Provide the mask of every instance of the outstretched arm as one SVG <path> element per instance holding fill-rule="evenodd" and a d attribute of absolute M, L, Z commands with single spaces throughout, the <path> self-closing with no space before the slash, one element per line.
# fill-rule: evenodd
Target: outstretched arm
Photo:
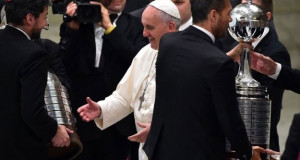
<path fill-rule="evenodd" d="M 77 112 L 78 112 L 83 121 L 89 122 L 90 121 L 101 116 L 101 109 L 99 105 L 95 102 L 93 101 L 88 97 L 86 98 L 87 104 L 84 105 L 78 108 Z"/>
<path fill-rule="evenodd" d="M 253 52 L 251 56 L 251 68 L 263 74 L 267 75 L 271 75 L 275 74 L 277 66 L 277 63 L 272 60 L 271 58 L 255 52 Z"/>

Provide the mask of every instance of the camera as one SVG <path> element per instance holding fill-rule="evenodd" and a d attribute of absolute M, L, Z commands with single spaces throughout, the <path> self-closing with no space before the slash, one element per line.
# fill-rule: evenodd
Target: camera
<path fill-rule="evenodd" d="M 77 4 L 77 9 L 74 17 L 73 18 L 80 23 L 94 23 L 98 22 L 102 20 L 101 11 L 101 7 L 100 5 L 92 4 L 89 3 L 90 0 L 74 0 L 72 1 Z M 66 8 L 67 6 L 72 0 L 54 0 L 52 6 L 52 10 L 53 14 L 63 14 L 66 12 Z M 101 1 L 104 5 L 107 4 L 106 0 L 104 4 L 102 1 Z M 98 0 L 94 0 L 96 1 Z"/>
<path fill-rule="evenodd" d="M 77 3 L 77 7 L 76 16 L 78 22 L 83 23 L 93 23 L 100 22 L 102 20 L 101 11 L 101 7 L 102 6 L 93 4 L 87 3 Z"/>

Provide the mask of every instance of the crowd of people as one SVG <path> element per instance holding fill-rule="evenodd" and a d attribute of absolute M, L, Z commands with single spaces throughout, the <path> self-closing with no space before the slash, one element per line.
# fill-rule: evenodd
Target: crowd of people
<path fill-rule="evenodd" d="M 146 0 L 136 3 L 132 0 L 91 1 L 86 3 L 100 8 L 101 20 L 93 22 L 81 22 L 78 18 L 79 3 L 71 1 L 65 4 L 63 22 L 60 27 L 60 40 L 59 44 L 47 39 L 41 39 L 40 35 L 43 29 L 48 27 L 48 8 L 51 4 L 49 0 L 0 0 L 1 19 L 0 42 L 0 72 L 3 77 L 1 81 L 0 90 L 1 108 L 3 112 L 0 125 L 4 130 L 0 133 L 3 156 L 12 159 L 49 159 L 46 146 L 50 144 L 56 147 L 68 147 L 70 143 L 70 135 L 77 132 L 84 148 L 75 160 L 166 160 L 205 159 L 209 160 L 226 159 L 226 139 L 230 142 L 239 160 L 259 160 L 261 154 L 269 154 L 273 158 L 280 158 L 284 160 L 295 160 L 300 157 L 300 138 L 299 114 L 295 114 L 284 151 L 280 151 L 277 127 L 280 117 L 283 94 L 286 88 L 300 94 L 300 70 L 292 69 L 288 51 L 279 41 L 272 19 L 273 5 L 271 0 L 253 0 L 252 2 L 263 9 L 272 27 L 262 40 L 253 44 L 236 42 L 226 34 L 228 25 L 232 20 L 230 14 L 233 7 L 247 1 L 241 0 Z M 254 79 L 267 87 L 272 103 L 270 139 L 270 145 L 268 149 L 252 145 L 248 138 L 245 126 L 240 114 L 236 94 L 235 77 L 237 73 L 237 67 L 243 48 L 250 48 L 252 57 L 251 66 Z M 44 107 L 44 97 L 48 72 L 54 73 L 68 90 L 72 113 L 76 119 L 76 129 L 72 130 L 53 119 Z M 2 23 L 4 17 L 6 22 Z"/>

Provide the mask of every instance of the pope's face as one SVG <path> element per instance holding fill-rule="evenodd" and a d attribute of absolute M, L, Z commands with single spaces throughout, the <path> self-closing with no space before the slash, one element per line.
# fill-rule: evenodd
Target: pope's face
<path fill-rule="evenodd" d="M 160 11 L 155 8 L 151 6 L 148 6 L 143 13 L 142 18 L 142 23 L 144 27 L 143 36 L 148 38 L 149 41 L 152 48 L 157 50 L 159 47 L 159 43 L 161 38 L 165 33 L 170 32 L 168 23 L 162 20 L 160 16 Z"/>

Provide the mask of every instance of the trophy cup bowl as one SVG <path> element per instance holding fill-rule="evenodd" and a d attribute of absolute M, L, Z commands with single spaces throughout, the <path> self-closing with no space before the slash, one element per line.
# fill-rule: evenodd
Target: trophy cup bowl
<path fill-rule="evenodd" d="M 251 43 L 263 38 L 267 34 L 269 30 L 268 24 L 268 20 L 266 14 L 258 5 L 254 4 L 249 0 L 248 3 L 243 3 L 238 5 L 232 9 L 231 14 L 232 21 L 229 24 L 228 30 L 230 34 L 236 41 L 240 42 Z M 249 48 L 244 48 L 243 52 L 241 56 L 241 62 L 238 74 L 236 78 L 236 82 L 237 86 L 248 87 L 256 87 L 260 86 L 259 82 L 258 82 L 252 78 L 250 70 L 251 63 L 250 58 L 251 60 Z"/>

